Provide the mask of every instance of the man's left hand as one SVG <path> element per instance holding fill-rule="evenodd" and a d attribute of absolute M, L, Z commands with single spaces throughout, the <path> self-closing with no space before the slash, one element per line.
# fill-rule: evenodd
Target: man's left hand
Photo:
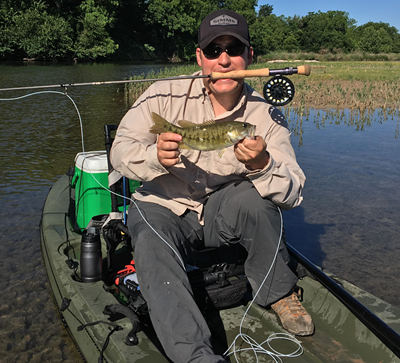
<path fill-rule="evenodd" d="M 269 160 L 269 154 L 266 150 L 266 144 L 263 138 L 259 136 L 256 136 L 255 139 L 250 140 L 245 138 L 239 142 L 234 146 L 234 150 L 236 158 L 241 162 L 247 166 L 251 170 L 262 169 L 268 164 Z"/>

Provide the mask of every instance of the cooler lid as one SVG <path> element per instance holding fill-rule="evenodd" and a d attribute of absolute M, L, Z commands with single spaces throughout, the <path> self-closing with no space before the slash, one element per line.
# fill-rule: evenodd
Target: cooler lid
<path fill-rule="evenodd" d="M 89 152 L 82 152 L 77 154 L 75 160 L 75 166 L 79 169 L 85 172 L 92 173 L 101 173 L 108 172 L 108 167 L 106 151 L 93 151 Z"/>

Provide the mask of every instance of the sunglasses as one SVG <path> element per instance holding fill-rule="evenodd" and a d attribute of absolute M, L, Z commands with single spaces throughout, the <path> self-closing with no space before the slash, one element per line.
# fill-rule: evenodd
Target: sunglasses
<path fill-rule="evenodd" d="M 202 50 L 204 55 L 207 59 L 216 59 L 223 53 L 221 52 L 226 52 L 230 57 L 234 57 L 239 56 L 243 54 L 246 48 L 246 44 L 240 43 L 235 42 L 237 43 L 233 43 L 226 45 L 228 46 L 223 46 L 212 43 Z"/>

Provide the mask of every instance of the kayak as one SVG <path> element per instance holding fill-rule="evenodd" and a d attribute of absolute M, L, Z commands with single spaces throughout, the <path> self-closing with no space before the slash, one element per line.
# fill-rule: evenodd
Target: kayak
<path fill-rule="evenodd" d="M 241 362 L 328 362 L 400 362 L 400 310 L 350 283 L 322 271 L 288 244 L 289 251 L 306 270 L 305 276 L 300 279 L 298 285 L 303 291 L 303 304 L 312 317 L 316 328 L 312 336 L 289 339 L 274 312 L 250 303 L 248 299 L 231 307 L 219 309 L 207 317 L 219 355 L 230 347 L 229 360 Z M 132 329 L 132 319 L 122 314 L 112 316 L 105 314 L 105 306 L 125 304 L 124 295 L 112 281 L 101 279 L 91 282 L 81 281 L 81 253 L 83 241 L 83 228 L 77 228 L 77 187 L 73 188 L 73 173 L 68 173 L 59 178 L 50 190 L 44 205 L 40 225 L 42 254 L 52 293 L 61 318 L 85 361 L 90 362 L 169 362 L 162 349 L 149 320 L 143 315 L 135 344 L 127 345 L 127 336 Z M 128 245 L 121 243 L 115 250 L 115 268 L 122 269 L 134 259 L 134 253 Z M 100 236 L 102 266 L 107 266 L 108 251 L 104 236 Z M 258 343 L 257 348 L 250 344 L 253 340 Z M 238 334 L 246 334 L 244 338 Z M 235 346 L 229 346 L 235 341 Z"/>

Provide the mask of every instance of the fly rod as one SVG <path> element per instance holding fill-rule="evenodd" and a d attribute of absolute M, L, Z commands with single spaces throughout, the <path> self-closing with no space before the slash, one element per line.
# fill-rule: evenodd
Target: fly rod
<path fill-rule="evenodd" d="M 120 84 L 127 83 L 148 82 L 166 80 L 194 79 L 201 78 L 208 78 L 212 81 L 229 78 L 234 79 L 241 79 L 251 77 L 265 77 L 279 75 L 289 75 L 296 74 L 309 76 L 311 70 L 309 65 L 303 65 L 296 68 L 290 67 L 283 69 L 272 69 L 266 68 L 250 70 L 242 70 L 226 72 L 213 72 L 208 75 L 194 75 L 170 77 L 163 78 L 143 79 L 112 81 L 89 82 L 83 83 L 69 83 L 52 85 L 34 86 L 25 87 L 3 88 L 0 91 L 29 90 L 37 89 L 54 88 L 60 87 L 65 88 L 81 86 L 93 86 L 97 85 Z"/>

